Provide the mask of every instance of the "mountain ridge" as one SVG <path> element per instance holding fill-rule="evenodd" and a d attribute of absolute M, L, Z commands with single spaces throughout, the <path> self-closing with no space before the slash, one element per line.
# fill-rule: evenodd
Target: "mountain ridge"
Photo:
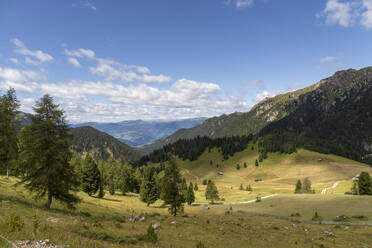
<path fill-rule="evenodd" d="M 181 139 L 190 139 L 200 136 L 207 136 L 213 138 L 228 136 L 239 135 L 257 134 L 264 135 L 276 129 L 280 129 L 313 138 L 318 139 L 328 139 L 332 142 L 342 142 L 356 139 L 342 125 L 353 131 L 353 126 L 358 127 L 354 132 L 354 136 L 361 138 L 363 132 L 368 136 L 360 142 L 356 142 L 359 147 L 354 151 L 362 156 L 372 156 L 372 134 L 365 123 L 371 123 L 371 111 L 367 108 L 372 105 L 372 100 L 370 96 L 372 92 L 372 67 L 367 67 L 359 70 L 350 69 L 336 72 L 331 76 L 320 81 L 306 88 L 278 95 L 273 97 L 267 98 L 253 106 L 250 111 L 243 113 L 235 113 L 228 115 L 223 115 L 206 120 L 201 124 L 190 129 L 183 129 L 178 131 L 164 139 L 145 148 L 144 152 L 148 153 L 161 147 Z M 318 124 L 316 127 L 312 126 L 311 131 L 304 132 L 304 126 L 311 125 L 311 119 L 318 119 Z M 318 128 L 322 129 L 322 135 L 314 135 Z M 330 130 L 336 124 L 340 126 L 333 130 L 339 130 L 340 133 Z M 337 117 L 332 115 L 331 111 L 337 111 Z M 300 123 L 306 116 L 307 120 L 305 124 Z M 345 137 L 344 140 L 335 136 Z M 348 116 L 345 121 L 342 116 Z M 365 153 L 361 152 L 364 146 Z M 316 114 L 310 114 L 314 110 Z M 300 116 L 302 117 L 296 118 L 292 116 Z M 353 145 L 349 144 L 346 146 L 350 147 Z M 356 114 L 357 118 L 352 117 Z"/>
<path fill-rule="evenodd" d="M 165 137 L 169 136 L 176 131 L 183 128 L 189 128 L 199 124 L 206 120 L 208 118 L 202 117 L 199 118 L 194 118 L 175 120 L 130 120 L 118 122 L 111 123 L 87 122 L 83 123 L 71 124 L 71 127 L 90 126 L 100 131 L 104 132 L 133 147 L 138 147 L 158 141 Z"/>

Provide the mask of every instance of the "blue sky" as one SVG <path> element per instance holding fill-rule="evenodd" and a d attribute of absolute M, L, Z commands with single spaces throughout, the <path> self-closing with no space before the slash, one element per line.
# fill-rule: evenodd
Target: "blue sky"
<path fill-rule="evenodd" d="M 66 111 L 70 122 L 95 121 L 107 122 L 134 119 L 174 119 L 204 116 L 208 117 L 240 111 L 247 111 L 256 103 L 265 97 L 307 86 L 331 75 L 338 70 L 352 68 L 356 69 L 371 65 L 372 17 L 372 0 L 168 0 L 63 0 L 32 0 L 0 0 L 0 89 L 15 88 L 22 103 L 22 111 L 31 112 L 35 100 L 46 93 L 52 94 Z"/>

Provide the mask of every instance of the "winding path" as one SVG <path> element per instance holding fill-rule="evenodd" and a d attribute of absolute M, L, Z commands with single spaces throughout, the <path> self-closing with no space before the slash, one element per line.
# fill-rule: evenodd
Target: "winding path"
<path fill-rule="evenodd" d="M 322 189 L 321 194 L 324 195 L 325 195 L 328 190 L 332 189 L 337 187 L 340 182 L 344 182 L 342 181 L 338 181 L 334 183 L 333 186 Z"/>

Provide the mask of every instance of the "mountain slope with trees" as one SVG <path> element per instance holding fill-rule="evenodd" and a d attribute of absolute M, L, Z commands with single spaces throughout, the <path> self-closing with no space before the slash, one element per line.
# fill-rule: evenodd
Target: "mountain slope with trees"
<path fill-rule="evenodd" d="M 286 131 L 302 137 L 314 140 L 323 141 L 317 143 L 328 143 L 328 152 L 346 156 L 355 160 L 364 161 L 372 164 L 372 131 L 371 127 L 372 119 L 372 67 L 368 67 L 360 70 L 351 70 L 341 71 L 330 77 L 321 81 L 315 90 L 302 95 L 288 106 L 290 114 L 282 119 L 275 122 L 271 123 L 261 131 L 260 136 L 272 133 L 276 130 Z"/>
<path fill-rule="evenodd" d="M 238 112 L 227 115 L 223 115 L 218 117 L 214 117 L 206 120 L 201 124 L 189 129 L 180 129 L 170 136 L 164 139 L 143 148 L 143 152 L 147 153 L 160 148 L 167 144 L 173 143 L 181 139 L 191 139 L 199 136 L 201 137 L 206 136 L 212 138 L 219 138 L 233 136 L 238 136 L 256 134 L 264 127 L 270 123 L 283 118 L 289 114 L 290 109 L 288 108 L 292 101 L 296 100 L 302 94 L 312 91 L 318 87 L 319 83 L 309 87 L 299 90 L 275 96 L 271 98 L 267 98 L 257 104 L 248 112 Z"/>
<path fill-rule="evenodd" d="M 120 159 L 124 162 L 134 161 L 140 158 L 141 154 L 133 148 L 119 141 L 113 137 L 105 133 L 99 131 L 91 127 L 85 126 L 87 127 L 81 127 L 70 129 L 73 136 L 72 146 L 74 151 L 82 155 L 88 155 L 92 156 L 96 160 L 107 160 L 110 158 L 116 159 Z"/>
<path fill-rule="evenodd" d="M 256 105 L 248 113 L 236 113 L 208 119 L 200 125 L 193 128 L 180 130 L 160 142 L 148 146 L 144 151 L 148 153 L 181 139 L 186 140 L 201 136 L 207 136 L 213 138 L 237 135 L 246 135 L 250 134 L 264 136 L 279 131 L 283 137 L 283 131 L 293 134 L 292 140 L 298 140 L 300 146 L 307 145 L 308 150 L 315 147 L 317 151 L 334 153 L 360 161 L 365 160 L 369 163 L 372 158 L 372 130 L 370 126 L 372 119 L 372 112 L 370 106 L 372 106 L 372 66 L 359 70 L 347 70 L 337 72 L 332 76 L 304 89 L 279 95 L 271 98 L 267 98 Z"/>

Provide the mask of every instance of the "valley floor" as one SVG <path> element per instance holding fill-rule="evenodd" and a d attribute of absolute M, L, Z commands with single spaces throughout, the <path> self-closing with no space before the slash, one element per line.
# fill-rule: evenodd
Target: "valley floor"
<path fill-rule="evenodd" d="M 122 196 L 118 191 L 113 197 L 107 193 L 103 199 L 88 196 L 82 192 L 77 194 L 82 200 L 74 211 L 67 209 L 57 202 L 53 203 L 51 211 L 47 211 L 41 207 L 42 202 L 37 202 L 22 187 L 14 188 L 15 179 L 0 179 L 0 234 L 13 242 L 21 240 L 49 240 L 58 245 L 68 245 L 74 247 L 196 247 L 200 241 L 206 247 L 257 247 L 274 248 L 302 247 L 306 248 L 329 247 L 372 247 L 372 226 L 346 226 L 341 223 L 325 225 L 302 223 L 311 220 L 316 212 L 325 221 L 339 221 L 357 223 L 372 223 L 372 196 L 360 196 L 344 195 L 352 186 L 351 178 L 362 171 L 372 172 L 372 168 L 337 156 L 320 154 L 304 150 L 291 155 L 273 154 L 258 167 L 253 166 L 258 153 L 250 148 L 223 162 L 221 156 L 216 149 L 205 153 L 196 161 L 178 161 L 183 175 L 188 181 L 197 182 L 200 188 L 196 193 L 196 203 L 192 206 L 185 206 L 185 215 L 175 217 L 170 216 L 160 200 L 149 207 L 140 201 L 137 194 Z M 205 186 L 201 183 L 205 179 L 215 181 L 221 198 L 225 201 L 220 201 L 207 210 L 205 204 Z M 293 194 L 296 180 L 309 176 L 317 193 L 311 195 Z M 159 240 L 155 244 L 144 241 L 143 237 L 149 225 L 160 222 L 160 227 L 156 230 Z M 7 224 L 11 216 L 19 216 L 24 225 L 19 231 L 11 232 Z M 238 189 L 242 183 L 244 187 L 251 185 L 253 192 Z M 0 238 L 0 247 L 8 247 L 7 243 Z M 261 196 L 262 202 L 255 202 L 256 196 Z M 329 187 L 325 194 L 321 194 L 322 190 Z M 223 176 L 218 176 L 216 172 L 223 172 Z M 239 162 L 240 170 L 235 169 Z M 337 187 L 331 187 L 338 181 Z M 242 165 L 247 162 L 247 169 Z M 254 182 L 258 177 L 261 182 Z M 343 216 L 340 220 L 335 216 Z"/>
<path fill-rule="evenodd" d="M 204 206 L 186 206 L 184 216 L 176 217 L 169 216 L 167 209 L 161 206 L 161 201 L 149 207 L 140 202 L 137 195 L 124 196 L 117 194 L 113 196 L 106 194 L 104 199 L 89 197 L 82 193 L 78 194 L 83 200 L 73 212 L 54 202 L 53 210 L 47 211 L 39 206 L 42 204 L 25 195 L 23 189 L 13 187 L 14 179 L 8 181 L 1 179 L 0 184 L 1 188 L 0 195 L 1 204 L 0 219 L 0 234 L 13 241 L 22 240 L 43 240 L 48 239 L 55 244 L 73 247 L 195 247 L 200 240 L 207 247 L 340 247 L 369 247 L 372 241 L 372 227 L 362 226 L 318 225 L 306 224 L 269 217 L 256 216 L 235 210 L 245 210 L 276 214 L 289 217 L 291 213 L 300 212 L 300 219 L 310 219 L 313 214 L 313 210 L 318 209 L 320 215 L 326 220 L 331 220 L 338 214 L 344 214 L 351 217 L 356 214 L 363 215 L 371 221 L 372 215 L 370 208 L 372 204 L 372 197 L 358 197 L 339 195 L 313 195 L 309 196 L 301 195 L 281 195 L 264 200 L 259 203 L 254 203 L 234 205 L 232 214 L 227 214 L 228 205 L 213 205 L 210 210 L 204 210 Z M 160 240 L 155 244 L 140 241 L 137 237 L 146 232 L 147 226 L 159 221 L 160 227 L 156 231 Z M 10 232 L 4 224 L 12 213 L 20 216 L 25 225 L 20 231 Z M 143 221 L 129 219 L 136 216 L 146 216 Z M 8 247 L 4 241 L 0 241 L 0 247 Z M 35 219 L 38 223 L 38 227 L 34 233 Z M 350 221 L 361 221 L 356 219 Z"/>

